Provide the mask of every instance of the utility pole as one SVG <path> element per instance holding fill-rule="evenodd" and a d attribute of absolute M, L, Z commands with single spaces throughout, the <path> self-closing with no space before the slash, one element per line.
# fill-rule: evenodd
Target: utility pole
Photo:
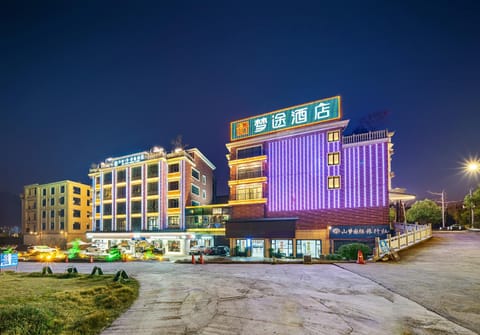
<path fill-rule="evenodd" d="M 435 195 L 441 195 L 442 209 L 442 229 L 445 229 L 445 192 L 443 189 L 441 193 L 432 192 L 428 191 L 428 193 Z"/>
<path fill-rule="evenodd" d="M 470 192 L 469 193 L 470 197 L 470 201 L 471 217 L 471 229 L 474 229 L 474 207 L 472 195 L 472 188 L 470 188 Z"/>

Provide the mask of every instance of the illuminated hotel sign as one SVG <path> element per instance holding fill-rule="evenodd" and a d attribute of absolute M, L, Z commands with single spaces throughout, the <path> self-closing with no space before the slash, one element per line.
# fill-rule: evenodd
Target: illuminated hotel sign
<path fill-rule="evenodd" d="M 339 226 L 333 226 L 330 231 L 329 235 L 330 239 L 355 238 L 365 238 L 363 239 L 378 237 L 385 238 L 388 233 L 390 233 L 390 229 L 389 225 L 370 225 L 348 226 L 343 225 Z"/>
<path fill-rule="evenodd" d="M 237 121 L 231 122 L 231 139 L 232 141 L 270 133 L 319 123 L 339 119 L 341 118 L 340 95 L 335 97 L 319 100 L 312 102 L 283 109 Z"/>
<path fill-rule="evenodd" d="M 113 162 L 113 166 L 121 166 L 130 164 L 142 161 L 145 159 L 145 154 L 143 153 L 141 154 L 136 154 L 129 156 L 122 157 L 114 160 Z"/>

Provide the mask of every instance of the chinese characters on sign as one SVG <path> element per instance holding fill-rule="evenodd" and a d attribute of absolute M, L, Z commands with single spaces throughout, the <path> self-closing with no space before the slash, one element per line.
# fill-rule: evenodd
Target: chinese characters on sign
<path fill-rule="evenodd" d="M 339 119 L 341 117 L 340 104 L 340 96 L 336 97 L 320 100 L 314 102 L 277 111 L 243 120 L 232 122 L 231 127 L 231 139 L 233 140 L 255 136 L 285 129 Z"/>
<path fill-rule="evenodd" d="M 121 158 L 122 159 L 116 159 L 113 163 L 114 167 L 118 166 L 127 165 L 133 163 L 139 162 L 144 160 L 145 158 L 145 154 L 138 154 L 130 156 Z"/>
<path fill-rule="evenodd" d="M 370 238 L 379 237 L 384 238 L 389 232 L 389 225 L 370 225 L 368 226 L 362 225 L 360 226 L 335 226 L 331 228 L 330 235 L 330 239 L 339 238 Z"/>

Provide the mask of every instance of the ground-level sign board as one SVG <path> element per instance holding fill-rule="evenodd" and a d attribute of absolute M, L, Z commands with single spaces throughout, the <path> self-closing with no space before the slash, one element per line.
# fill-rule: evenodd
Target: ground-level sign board
<path fill-rule="evenodd" d="M 4 253 L 0 254 L 0 268 L 2 268 L 14 266 L 18 266 L 18 254 L 8 253 Z"/>

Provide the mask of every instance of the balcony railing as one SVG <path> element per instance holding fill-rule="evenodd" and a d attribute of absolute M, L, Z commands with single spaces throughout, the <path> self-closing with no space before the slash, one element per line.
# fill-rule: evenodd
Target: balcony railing
<path fill-rule="evenodd" d="M 262 199 L 263 197 L 262 191 L 252 191 L 250 192 L 245 192 L 234 194 L 230 196 L 230 200 L 249 200 Z"/>
<path fill-rule="evenodd" d="M 342 139 L 343 144 L 351 144 L 361 142 L 377 140 L 381 139 L 388 138 L 388 130 L 380 130 L 376 131 L 371 131 L 367 133 L 348 135 L 350 136 L 344 136 Z"/>

